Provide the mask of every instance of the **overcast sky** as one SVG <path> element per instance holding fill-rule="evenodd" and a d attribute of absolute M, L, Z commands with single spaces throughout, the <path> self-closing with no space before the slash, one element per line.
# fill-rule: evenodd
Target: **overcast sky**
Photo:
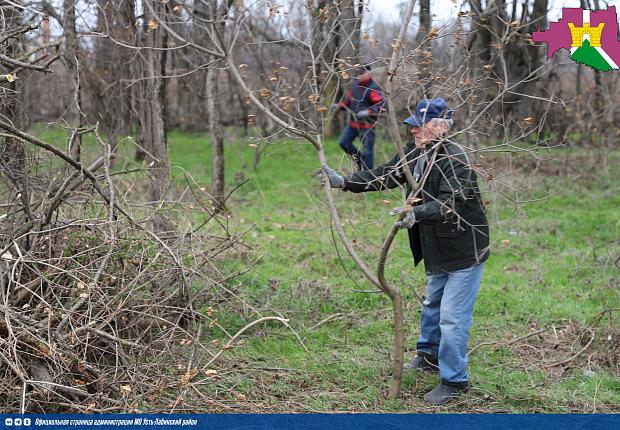
<path fill-rule="evenodd" d="M 401 19 L 400 15 L 402 7 L 407 2 L 402 0 L 369 0 L 368 9 L 370 13 L 371 21 L 375 18 L 380 16 L 396 23 L 400 23 Z M 431 0 L 431 11 L 433 15 L 433 25 L 440 27 L 448 22 L 456 16 L 461 8 L 462 0 Z M 561 7 L 580 7 L 580 0 L 549 0 L 549 12 L 548 17 L 550 21 L 557 20 L 561 15 Z M 416 4 L 415 14 L 419 11 L 419 6 Z M 602 8 L 608 2 L 602 1 Z M 610 4 L 616 3 L 611 0 Z"/>

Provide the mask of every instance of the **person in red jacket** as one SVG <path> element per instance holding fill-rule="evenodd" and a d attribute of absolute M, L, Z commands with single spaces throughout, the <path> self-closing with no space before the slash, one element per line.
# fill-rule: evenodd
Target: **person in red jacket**
<path fill-rule="evenodd" d="M 373 79 L 370 73 L 371 69 L 369 65 L 359 66 L 358 76 L 342 102 L 334 105 L 335 110 L 346 109 L 349 113 L 349 120 L 340 137 L 339 145 L 355 162 L 359 171 L 373 169 L 374 159 L 375 129 L 380 112 L 385 104 L 381 88 Z M 361 142 L 361 151 L 352 143 L 358 136 Z"/>

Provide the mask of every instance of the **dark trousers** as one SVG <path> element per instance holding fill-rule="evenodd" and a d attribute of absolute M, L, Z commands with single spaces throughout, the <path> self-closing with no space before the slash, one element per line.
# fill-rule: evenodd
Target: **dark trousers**
<path fill-rule="evenodd" d="M 347 124 L 340 137 L 339 145 L 356 163 L 359 170 L 367 170 L 373 168 L 374 160 L 375 128 L 365 129 L 356 129 Z M 361 152 L 353 143 L 354 139 L 359 136 L 361 143 Z"/>

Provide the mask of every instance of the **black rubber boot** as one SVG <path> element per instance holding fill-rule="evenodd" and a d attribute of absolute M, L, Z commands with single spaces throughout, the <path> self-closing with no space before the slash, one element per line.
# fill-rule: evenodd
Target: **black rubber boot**
<path fill-rule="evenodd" d="M 450 383 L 441 382 L 440 384 L 424 396 L 425 400 L 430 403 L 434 405 L 442 405 L 448 402 L 453 398 L 460 394 L 468 391 L 469 387 L 467 383 L 450 384 Z"/>
<path fill-rule="evenodd" d="M 429 372 L 438 372 L 439 370 L 438 361 L 437 357 L 432 355 L 421 352 L 418 352 L 411 362 L 405 364 L 404 367 L 406 369 L 414 369 Z"/>

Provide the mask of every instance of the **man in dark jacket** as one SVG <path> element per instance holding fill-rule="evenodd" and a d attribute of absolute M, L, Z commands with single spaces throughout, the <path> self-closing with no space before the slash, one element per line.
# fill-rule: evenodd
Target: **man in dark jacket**
<path fill-rule="evenodd" d="M 424 397 L 432 404 L 445 404 L 454 394 L 468 390 L 467 347 L 475 300 L 483 271 L 483 264 L 489 256 L 489 233 L 488 224 L 476 177 L 467 154 L 459 145 L 444 138 L 452 123 L 452 112 L 443 98 L 420 101 L 414 115 L 404 121 L 411 129 L 415 140 L 405 147 L 406 161 L 397 156 L 388 162 L 374 169 L 343 177 L 325 165 L 322 170 L 332 187 L 356 193 L 394 188 L 407 182 L 403 169 L 410 169 L 415 180 L 422 186 L 411 206 L 393 209 L 392 214 L 407 212 L 402 221 L 395 223 L 396 228 L 407 228 L 415 265 L 423 259 L 429 280 L 425 298 L 422 304 L 420 335 L 416 346 L 417 356 L 404 367 L 429 371 L 439 371 L 441 383 Z M 411 192 L 408 185 L 407 196 Z"/>
<path fill-rule="evenodd" d="M 370 73 L 370 65 L 365 65 L 358 69 L 359 76 L 355 81 L 342 102 L 334 105 L 334 110 L 346 109 L 350 114 L 349 122 L 341 134 L 339 145 L 355 162 L 359 170 L 372 169 L 374 161 L 375 126 L 380 112 L 385 103 L 380 87 L 373 79 Z M 355 137 L 359 137 L 362 144 L 361 152 L 353 143 Z"/>

